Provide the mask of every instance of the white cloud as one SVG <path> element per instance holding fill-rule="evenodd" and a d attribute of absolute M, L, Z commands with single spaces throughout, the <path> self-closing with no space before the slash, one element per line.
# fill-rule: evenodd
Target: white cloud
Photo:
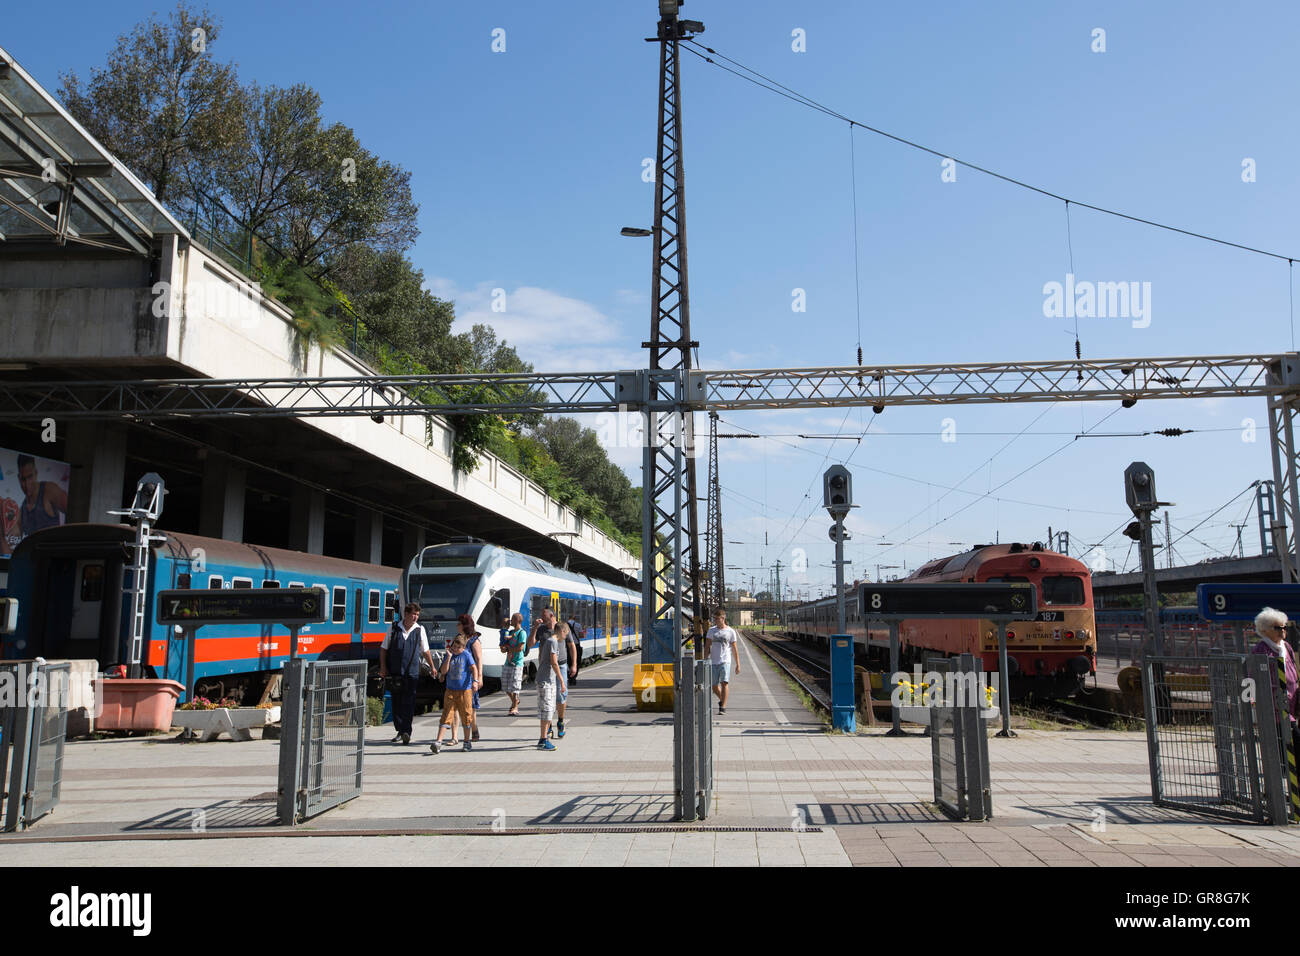
<path fill-rule="evenodd" d="M 635 336 L 618 321 L 610 318 L 590 303 L 547 289 L 529 286 L 507 287 L 504 283 L 488 281 L 478 283 L 473 289 L 459 289 L 453 280 L 434 278 L 425 285 L 437 296 L 455 301 L 457 316 L 453 329 L 457 333 L 468 331 L 475 323 L 488 325 L 538 371 L 590 371 L 638 367 L 644 365 L 645 357 Z M 493 311 L 495 303 L 502 303 L 500 311 Z"/>

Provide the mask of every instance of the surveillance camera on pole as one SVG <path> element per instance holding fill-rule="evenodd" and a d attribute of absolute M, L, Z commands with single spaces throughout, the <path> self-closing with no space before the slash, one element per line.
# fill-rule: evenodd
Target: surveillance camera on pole
<path fill-rule="evenodd" d="M 1164 643 L 1159 614 L 1158 593 L 1155 578 L 1155 565 L 1151 514 L 1158 508 L 1172 503 L 1158 501 L 1154 472 L 1145 462 L 1132 462 L 1123 474 L 1127 505 L 1138 520 L 1130 524 L 1124 531 L 1125 535 L 1139 542 L 1143 576 L 1145 630 L 1151 635 L 1152 645 L 1157 654 L 1164 654 Z"/>

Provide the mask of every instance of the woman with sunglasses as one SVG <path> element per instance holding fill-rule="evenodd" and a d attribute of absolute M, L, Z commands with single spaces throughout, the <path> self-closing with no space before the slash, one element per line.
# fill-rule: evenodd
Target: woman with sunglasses
<path fill-rule="evenodd" d="M 1294 651 L 1286 642 L 1287 616 L 1284 612 L 1266 607 L 1255 617 L 1255 629 L 1261 640 L 1252 648 L 1252 653 L 1263 654 L 1283 659 L 1285 663 L 1287 705 L 1291 724 L 1294 734 L 1296 727 L 1298 682 Z"/>

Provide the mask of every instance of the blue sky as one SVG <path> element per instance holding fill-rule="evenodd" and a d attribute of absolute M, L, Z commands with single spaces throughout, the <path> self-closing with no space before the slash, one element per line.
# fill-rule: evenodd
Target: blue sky
<path fill-rule="evenodd" d="M 654 2 L 359 4 L 325 0 L 311 5 L 227 2 L 214 6 L 225 30 L 210 52 L 264 84 L 310 83 L 321 92 L 328 117 L 351 125 L 368 148 L 412 170 L 423 232 L 411 255 L 438 293 L 455 298 L 462 321 L 489 320 L 541 370 L 638 366 L 648 326 L 649 241 L 619 238 L 621 225 L 650 225 L 653 195 L 640 163 L 654 154 L 657 82 Z M 1300 13 L 1294 4 L 1127 3 L 923 5 L 689 0 L 683 13 L 708 25 L 701 42 L 849 116 L 1067 196 L 1288 255 L 1300 255 L 1294 56 Z M 718 368 L 852 365 L 860 337 L 868 364 L 1063 359 L 1073 355 L 1073 323 L 1043 316 L 1044 286 L 1070 271 L 1064 204 L 958 167 L 956 182 L 941 182 L 939 159 L 855 130 L 859 299 L 855 293 L 853 197 L 847 125 L 770 94 L 687 55 L 683 85 L 693 332 L 703 364 Z M 1250 497 L 1195 525 L 1271 469 L 1262 401 L 1145 403 L 1107 418 L 1099 431 L 1131 433 L 1172 426 L 1199 430 L 1186 437 L 1071 438 L 1115 410 L 1107 404 L 888 410 L 860 442 L 779 438 L 723 442 L 723 507 L 730 564 L 751 568 L 808 561 L 795 585 L 814 590 L 833 579 L 824 513 L 817 506 L 823 467 L 848 459 L 858 501 L 849 553 L 858 576 L 882 564 L 914 566 L 975 541 L 1044 539 L 1049 526 L 1070 531 L 1075 552 L 1123 524 L 1122 469 L 1135 458 L 1150 462 L 1171 509 L 1178 558 L 1193 560 L 1228 549 Z M 1150 283 L 1150 326 L 1115 317 L 1079 320 L 1084 357 L 1270 353 L 1293 348 L 1287 264 L 1071 207 L 1074 272 L 1081 280 Z M 103 65 L 113 38 L 161 4 L 72 2 L 63 12 L 78 27 L 50 35 L 46 11 L 24 4 L 6 12 L 5 47 L 52 90 L 60 72 Z M 735 427 L 777 436 L 864 431 L 870 410 L 724 415 Z M 1134 566 L 1126 538 L 1106 541 L 1107 559 Z M 634 450 L 612 449 L 639 484 Z M 507 312 L 489 311 L 494 288 L 506 290 Z M 793 289 L 804 289 L 807 312 L 792 312 Z M 1245 418 L 1260 426 L 1256 441 L 1242 441 Z M 1092 52 L 1094 29 L 1105 29 L 1106 52 Z M 1255 160 L 1256 182 L 1242 182 L 1244 159 Z M 1253 524 L 1244 533 L 1247 554 L 1259 548 Z M 491 51 L 496 28 L 505 31 L 505 53 Z M 944 418 L 951 418 L 957 441 L 941 441 Z M 806 36 L 806 52 L 792 50 L 793 30 Z"/>

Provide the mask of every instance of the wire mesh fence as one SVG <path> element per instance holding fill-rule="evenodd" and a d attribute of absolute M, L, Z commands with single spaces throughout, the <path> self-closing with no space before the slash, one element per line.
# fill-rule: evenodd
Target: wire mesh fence
<path fill-rule="evenodd" d="M 926 695 L 930 721 L 932 768 L 935 803 L 953 819 L 979 821 L 992 818 L 992 807 L 987 736 L 981 713 L 984 695 L 981 665 L 971 654 L 962 654 L 960 658 L 928 659 L 925 668 L 942 680 L 942 686 L 928 686 Z"/>
<path fill-rule="evenodd" d="M 363 782 L 367 663 L 363 661 L 309 662 L 294 660 L 285 665 L 279 791 L 279 816 L 282 823 L 293 825 L 361 794 Z"/>
<path fill-rule="evenodd" d="M 59 804 L 71 680 L 70 663 L 39 664 L 33 660 L 0 663 L 0 788 L 4 829 L 10 832 L 26 828 L 53 810 Z"/>
<path fill-rule="evenodd" d="M 1261 655 L 1221 655 L 1201 658 L 1182 655 L 1146 655 L 1142 665 L 1153 801 L 1158 805 L 1260 823 L 1287 819 L 1283 766 L 1291 734 L 1282 735 L 1272 660 Z"/>

